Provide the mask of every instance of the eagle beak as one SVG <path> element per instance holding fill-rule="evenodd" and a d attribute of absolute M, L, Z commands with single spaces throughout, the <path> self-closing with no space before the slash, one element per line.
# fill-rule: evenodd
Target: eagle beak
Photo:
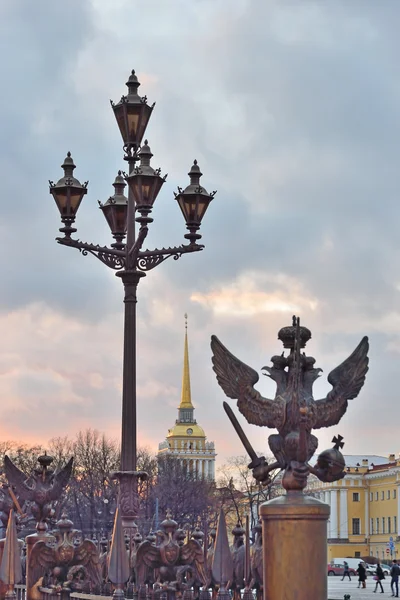
<path fill-rule="evenodd" d="M 268 373 L 263 373 L 263 375 L 270 377 L 271 377 L 271 367 L 265 366 L 261 368 L 261 371 L 268 371 Z"/>

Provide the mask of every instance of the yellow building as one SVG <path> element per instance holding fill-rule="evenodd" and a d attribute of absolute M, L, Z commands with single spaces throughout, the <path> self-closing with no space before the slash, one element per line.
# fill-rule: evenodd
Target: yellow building
<path fill-rule="evenodd" d="M 182 467 L 188 472 L 200 478 L 215 480 L 215 460 L 216 456 L 214 442 L 208 442 L 204 430 L 197 423 L 194 417 L 194 408 L 191 397 L 190 375 L 188 345 L 187 326 L 187 320 L 185 326 L 184 354 L 181 399 L 178 411 L 178 418 L 169 430 L 165 441 L 159 444 L 158 457 L 172 457 L 180 460 Z"/>
<path fill-rule="evenodd" d="M 346 466 L 346 478 L 332 483 L 323 483 L 311 476 L 307 492 L 319 498 L 330 505 L 331 513 L 328 525 L 328 561 L 340 557 L 374 556 L 383 562 L 400 556 L 400 525 L 399 521 L 400 511 L 400 457 L 396 459 L 393 453 L 389 457 L 375 456 L 345 456 Z"/>

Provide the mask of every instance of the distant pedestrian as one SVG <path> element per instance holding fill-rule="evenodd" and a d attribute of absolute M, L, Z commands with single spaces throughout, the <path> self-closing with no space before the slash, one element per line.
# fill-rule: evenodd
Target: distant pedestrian
<path fill-rule="evenodd" d="M 359 584 L 358 587 L 366 588 L 366 580 L 367 576 L 366 569 L 363 563 L 361 561 L 357 569 L 358 576 L 358 580 Z"/>
<path fill-rule="evenodd" d="M 397 560 L 393 560 L 393 562 L 390 573 L 391 577 L 391 583 L 392 597 L 399 597 L 398 584 L 399 577 L 400 573 L 400 568 L 397 562 Z M 395 592 L 394 594 L 395 590 L 396 588 L 396 594 Z"/>
<path fill-rule="evenodd" d="M 378 585 L 379 585 L 381 589 L 381 593 L 384 593 L 383 587 L 381 582 L 385 577 L 383 570 L 379 562 L 378 563 L 376 569 L 374 578 L 376 581 L 374 592 L 377 592 Z"/>
<path fill-rule="evenodd" d="M 346 576 L 348 577 L 351 582 L 350 570 L 349 572 L 349 566 L 347 562 L 345 560 L 344 563 L 344 568 L 342 580 L 343 581 Z"/>

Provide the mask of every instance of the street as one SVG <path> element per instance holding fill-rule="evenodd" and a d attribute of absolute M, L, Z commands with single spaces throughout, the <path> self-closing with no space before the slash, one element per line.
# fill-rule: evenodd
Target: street
<path fill-rule="evenodd" d="M 341 576 L 332 576 L 328 578 L 328 599 L 333 600 L 343 600 L 345 594 L 351 594 L 351 600 L 355 599 L 368 597 L 371 598 L 376 596 L 381 593 L 379 586 L 376 593 L 372 592 L 375 588 L 375 582 L 372 576 L 368 576 L 365 589 L 358 588 L 358 577 L 352 577 L 350 582 L 347 578 L 343 581 L 341 581 Z M 382 582 L 385 596 L 391 596 L 391 590 L 390 585 L 391 577 L 387 576 Z"/>

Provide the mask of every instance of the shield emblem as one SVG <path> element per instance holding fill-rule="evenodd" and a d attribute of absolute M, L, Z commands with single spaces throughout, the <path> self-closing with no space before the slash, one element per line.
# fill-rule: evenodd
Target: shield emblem
<path fill-rule="evenodd" d="M 173 565 L 177 560 L 179 556 L 179 546 L 175 543 L 170 541 L 164 546 L 159 548 L 160 550 L 163 561 L 171 565 Z"/>

